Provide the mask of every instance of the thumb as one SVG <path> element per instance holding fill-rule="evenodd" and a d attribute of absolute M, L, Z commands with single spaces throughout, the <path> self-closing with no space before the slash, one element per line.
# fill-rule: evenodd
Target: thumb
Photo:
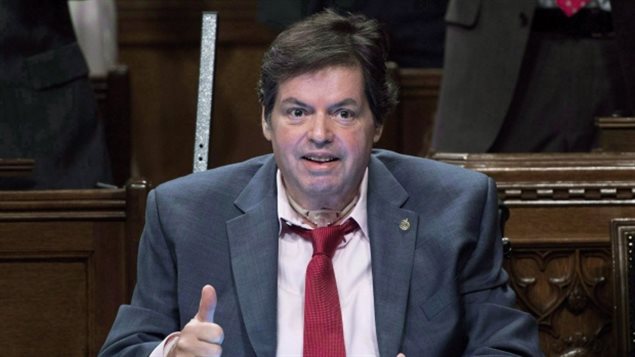
<path fill-rule="evenodd" d="M 399 357 L 406 357 L 405 354 L 401 353 L 400 353 L 396 356 Z"/>
<path fill-rule="evenodd" d="M 201 293 L 201 297 L 198 311 L 195 317 L 198 321 L 205 322 L 213 322 L 217 302 L 217 298 L 215 290 L 211 285 L 207 284 L 202 289 Z"/>

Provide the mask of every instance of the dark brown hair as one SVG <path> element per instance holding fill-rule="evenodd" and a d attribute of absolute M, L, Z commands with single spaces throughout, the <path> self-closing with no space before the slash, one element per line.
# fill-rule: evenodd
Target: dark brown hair
<path fill-rule="evenodd" d="M 331 10 L 326 10 L 309 17 L 293 25 L 278 35 L 264 56 L 258 86 L 258 97 L 264 108 L 265 120 L 269 123 L 277 94 L 279 83 L 296 76 L 333 66 L 360 66 L 364 77 L 366 96 L 377 127 L 382 125 L 385 118 L 397 103 L 397 88 L 387 72 L 386 63 L 387 49 L 387 39 L 376 21 L 357 14 L 340 15 Z"/>

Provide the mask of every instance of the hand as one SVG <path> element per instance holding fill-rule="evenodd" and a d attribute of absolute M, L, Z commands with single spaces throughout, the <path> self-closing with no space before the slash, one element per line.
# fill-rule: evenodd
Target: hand
<path fill-rule="evenodd" d="M 395 357 L 406 357 L 405 354 L 401 353 L 400 353 Z"/>
<path fill-rule="evenodd" d="M 201 292 L 201 297 L 197 314 L 186 325 L 175 343 L 173 348 L 168 353 L 167 357 L 196 356 L 206 356 L 217 357 L 222 355 L 222 344 L 224 338 L 224 334 L 222 328 L 213 322 L 217 299 L 215 289 L 210 285 L 205 285 Z"/>

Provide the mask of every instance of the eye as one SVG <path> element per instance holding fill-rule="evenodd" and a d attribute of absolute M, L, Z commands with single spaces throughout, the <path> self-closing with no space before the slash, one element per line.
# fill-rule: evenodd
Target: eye
<path fill-rule="evenodd" d="M 292 108 L 287 111 L 287 112 L 290 117 L 296 119 L 298 119 L 302 117 L 306 114 L 305 110 L 304 110 L 300 108 Z"/>
<path fill-rule="evenodd" d="M 338 119 L 341 121 L 346 122 L 350 121 L 355 118 L 355 114 L 354 112 L 349 110 L 343 109 L 344 110 L 339 110 L 336 114 L 337 119 Z"/>

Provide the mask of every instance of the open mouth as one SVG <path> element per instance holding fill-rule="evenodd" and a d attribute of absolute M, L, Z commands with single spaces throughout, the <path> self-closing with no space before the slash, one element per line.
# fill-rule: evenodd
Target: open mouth
<path fill-rule="evenodd" d="M 339 160 L 335 157 L 327 156 L 303 156 L 302 158 L 305 160 L 317 163 L 327 163 Z"/>

